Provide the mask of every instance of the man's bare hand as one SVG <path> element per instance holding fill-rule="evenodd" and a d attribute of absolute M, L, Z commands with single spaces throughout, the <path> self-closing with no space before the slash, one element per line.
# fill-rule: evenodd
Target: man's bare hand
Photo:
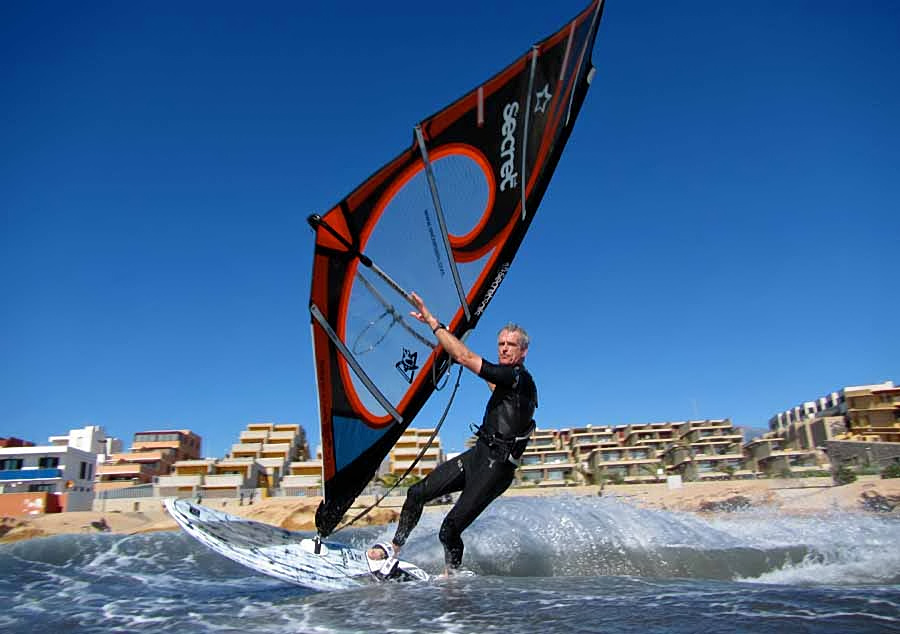
<path fill-rule="evenodd" d="M 411 291 L 410 297 L 413 301 L 418 311 L 411 311 L 410 315 L 419 321 L 425 323 L 432 329 L 436 328 L 440 321 L 434 317 L 428 309 L 423 300 L 417 293 Z"/>

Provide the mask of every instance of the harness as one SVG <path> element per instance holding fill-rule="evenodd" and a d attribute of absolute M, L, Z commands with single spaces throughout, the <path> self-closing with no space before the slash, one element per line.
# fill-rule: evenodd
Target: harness
<path fill-rule="evenodd" d="M 491 453 L 489 468 L 496 462 L 508 462 L 518 468 L 522 463 L 521 457 L 536 426 L 536 422 L 532 420 L 524 435 L 506 438 L 495 432 L 484 431 L 483 427 L 473 428 L 474 435 L 487 446 Z"/>

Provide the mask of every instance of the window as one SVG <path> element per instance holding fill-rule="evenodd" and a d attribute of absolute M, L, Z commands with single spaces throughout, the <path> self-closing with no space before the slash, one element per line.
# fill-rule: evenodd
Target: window
<path fill-rule="evenodd" d="M 60 460 L 58 456 L 45 456 L 40 458 L 38 464 L 39 468 L 55 468 L 59 466 L 59 460 Z"/>
<path fill-rule="evenodd" d="M 0 460 L 0 470 L 21 470 L 23 467 L 23 459 L 17 458 L 10 458 L 6 459 Z"/>
<path fill-rule="evenodd" d="M 42 484 L 30 484 L 28 487 L 28 492 L 53 492 L 53 485 L 44 483 Z"/>
<path fill-rule="evenodd" d="M 79 476 L 81 480 L 86 479 L 87 475 L 86 476 L 87 472 L 88 463 L 84 462 L 80 462 L 80 472 L 79 470 L 80 475 Z"/>
<path fill-rule="evenodd" d="M 176 433 L 146 433 L 144 434 L 135 434 L 134 439 L 135 442 L 152 442 L 175 441 L 180 440 L 180 434 Z"/>

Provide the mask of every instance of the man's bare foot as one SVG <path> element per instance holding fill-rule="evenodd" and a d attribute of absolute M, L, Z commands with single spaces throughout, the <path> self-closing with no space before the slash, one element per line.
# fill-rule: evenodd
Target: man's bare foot
<path fill-rule="evenodd" d="M 397 557 L 400 547 L 395 544 L 376 544 L 367 551 L 367 557 L 371 560 L 375 561 L 382 560 L 392 557 Z"/>

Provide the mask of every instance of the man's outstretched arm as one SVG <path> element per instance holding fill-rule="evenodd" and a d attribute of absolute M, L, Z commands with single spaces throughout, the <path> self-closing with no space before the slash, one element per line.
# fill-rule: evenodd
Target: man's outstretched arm
<path fill-rule="evenodd" d="M 460 340 L 455 336 L 429 311 L 421 297 L 413 291 L 410 295 L 418 310 L 409 312 L 411 316 L 426 324 L 432 329 L 440 344 L 453 360 L 476 374 L 480 372 L 482 365 L 482 358 L 471 350 Z"/>

